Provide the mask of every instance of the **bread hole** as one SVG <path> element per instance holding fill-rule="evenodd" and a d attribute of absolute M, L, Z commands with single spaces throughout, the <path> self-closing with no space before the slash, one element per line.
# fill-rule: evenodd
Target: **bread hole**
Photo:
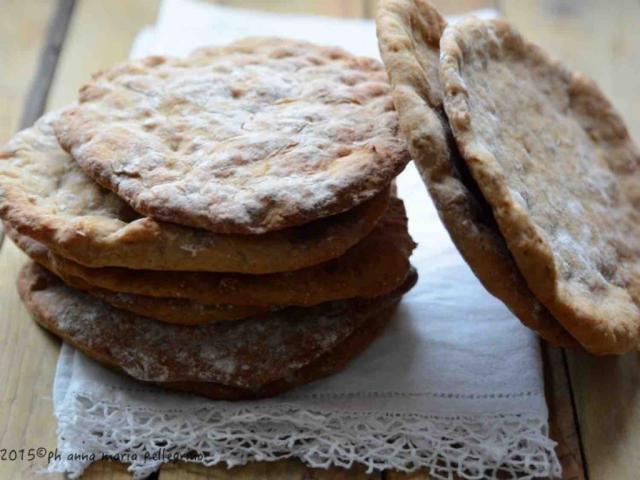
<path fill-rule="evenodd" d="M 388 92 L 388 88 L 386 84 L 374 82 L 368 82 L 366 83 L 361 83 L 358 87 L 358 91 L 364 94 L 366 98 L 375 98 L 380 97 L 384 95 Z"/>
<path fill-rule="evenodd" d="M 149 56 L 145 61 L 145 63 L 149 66 L 154 67 L 162 64 L 166 61 L 165 57 L 159 56 Z"/>
<path fill-rule="evenodd" d="M 340 146 L 342 147 L 339 147 L 336 153 L 337 158 L 342 158 L 351 155 L 352 151 L 352 149 L 348 147 L 344 146 Z"/>
<path fill-rule="evenodd" d="M 348 76 L 344 76 L 340 78 L 341 82 L 346 85 L 351 86 L 353 86 L 360 82 L 362 78 L 355 75 L 352 75 Z"/>
<path fill-rule="evenodd" d="M 307 56 L 306 59 L 312 64 L 317 66 L 322 65 L 326 62 L 325 61 L 319 57 L 313 56 Z"/>
<path fill-rule="evenodd" d="M 171 138 L 169 144 L 170 149 L 175 152 L 178 151 L 182 143 L 183 139 L 181 136 L 177 135 L 172 137 Z"/>
<path fill-rule="evenodd" d="M 184 152 L 189 155 L 194 153 L 200 149 L 200 144 L 199 144 L 196 142 L 192 142 L 184 149 L 183 150 Z"/>
<path fill-rule="evenodd" d="M 232 87 L 231 90 L 231 94 L 232 98 L 236 99 L 240 98 L 245 95 L 246 92 L 242 89 L 236 87 Z"/>
<path fill-rule="evenodd" d="M 277 49 L 279 50 L 275 50 L 271 53 L 270 57 L 275 59 L 279 59 L 291 57 L 294 55 L 294 52 L 290 50 L 286 49 Z"/>
<path fill-rule="evenodd" d="M 597 266 L 598 270 L 604 279 L 609 283 L 613 283 L 612 280 L 614 279 L 616 272 L 616 264 L 612 262 L 601 262 Z"/>

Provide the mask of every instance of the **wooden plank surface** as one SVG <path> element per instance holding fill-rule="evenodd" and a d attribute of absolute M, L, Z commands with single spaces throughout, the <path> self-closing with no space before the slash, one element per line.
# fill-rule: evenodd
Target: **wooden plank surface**
<path fill-rule="evenodd" d="M 37 69 L 39 56 L 44 42 L 50 17 L 54 11 L 55 3 L 48 0 L 2 0 L 0 6 L 0 143 L 4 144 L 18 128 L 18 123 L 24 106 L 30 83 Z"/>
<path fill-rule="evenodd" d="M 41 447 L 51 450 L 55 447 L 55 422 L 53 417 L 51 400 L 53 367 L 57 359 L 59 349 L 58 342 L 35 327 L 29 319 L 18 298 L 15 286 L 15 277 L 25 258 L 13 245 L 6 243 L 0 252 L 0 267 L 3 273 L 0 279 L 0 402 L 0 447 L 8 449 L 35 448 Z M 38 67 L 50 20 L 57 4 L 48 0 L 3 0 L 0 5 L 0 142 L 4 143 L 17 130 L 30 86 Z M 0 479 L 31 478 L 46 465 L 46 461 L 39 459 L 33 462 L 24 461 L 0 462 Z M 2 233 L 0 228 L 0 243 L 2 238 Z"/>
<path fill-rule="evenodd" d="M 160 0 L 107 0 L 101 1 L 89 0 L 79 2 L 74 13 L 51 89 L 48 104 L 49 110 L 61 107 L 76 100 L 78 88 L 89 80 L 92 73 L 112 66 L 127 59 L 132 43 L 140 29 L 155 22 Z"/>
<path fill-rule="evenodd" d="M 574 401 L 570 383 L 568 367 L 565 352 L 560 349 L 541 342 L 541 346 L 545 375 L 545 390 L 549 413 L 550 435 L 558 444 L 556 451 L 562 467 L 564 480 L 585 480 L 586 476 L 577 420 L 574 408 Z"/>
<path fill-rule="evenodd" d="M 52 397 L 53 375 L 59 351 L 59 341 L 38 328 L 32 321 L 19 299 L 15 285 L 15 280 L 19 270 L 26 260 L 26 256 L 7 240 L 0 251 L 0 310 L 2 317 L 0 324 L 0 412 L 0 444 L 2 448 L 15 449 L 44 447 L 47 451 L 54 450 L 56 445 L 56 424 L 52 410 Z M 0 479 L 26 478 L 46 466 L 46 461 L 39 459 L 33 462 L 24 461 L 0 462 Z"/>
<path fill-rule="evenodd" d="M 640 355 L 636 353 L 619 356 L 596 357 L 582 353 L 574 352 L 569 357 L 571 377 L 589 476 L 590 480 L 637 480 L 640 476 Z"/>
<path fill-rule="evenodd" d="M 59 55 L 65 39 L 69 23 L 72 16 L 76 0 L 58 0 L 57 8 L 51 17 L 43 47 L 41 52 L 37 70 L 31 81 L 31 86 L 27 94 L 21 116 L 19 128 L 23 129 L 32 125 L 44 113 L 51 83 L 56 71 Z"/>

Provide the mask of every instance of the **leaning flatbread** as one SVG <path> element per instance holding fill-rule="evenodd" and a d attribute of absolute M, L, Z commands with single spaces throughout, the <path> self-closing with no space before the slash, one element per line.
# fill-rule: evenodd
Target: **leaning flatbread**
<path fill-rule="evenodd" d="M 442 92 L 438 75 L 439 39 L 447 23 L 432 5 L 425 1 L 415 0 L 383 0 L 380 5 L 377 20 L 378 37 L 381 54 L 389 74 L 395 106 L 398 112 L 402 131 L 409 141 L 409 148 L 444 224 L 462 255 L 488 291 L 503 301 L 520 320 L 550 342 L 561 345 L 572 345 L 574 341 L 532 294 L 514 262 L 487 207 L 467 171 L 457 152 L 442 105 Z"/>
<path fill-rule="evenodd" d="M 440 72 L 444 87 L 446 111 L 459 148 L 484 197 L 490 205 L 501 232 L 529 287 L 565 328 L 588 350 L 595 353 L 619 353 L 638 349 L 640 345 L 640 165 L 640 152 L 631 139 L 623 121 L 593 82 L 553 61 L 538 47 L 528 42 L 504 20 L 484 21 L 472 18 L 449 28 L 442 35 Z"/>

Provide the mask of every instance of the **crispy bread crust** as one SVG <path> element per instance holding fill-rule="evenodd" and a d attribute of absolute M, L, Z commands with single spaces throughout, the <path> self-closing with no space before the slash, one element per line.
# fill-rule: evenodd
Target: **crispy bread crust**
<path fill-rule="evenodd" d="M 392 95 L 398 113 L 402 132 L 407 137 L 410 152 L 427 186 L 442 221 L 459 251 L 486 289 L 506 304 L 521 321 L 551 343 L 565 346 L 574 345 L 575 341 L 532 294 L 517 267 L 480 193 L 469 176 L 456 148 L 443 107 L 442 91 L 438 75 L 439 43 L 446 22 L 430 3 L 420 0 L 383 0 L 380 4 L 376 21 L 380 50 L 392 84 Z"/>
<path fill-rule="evenodd" d="M 640 340 L 640 152 L 629 136 L 623 121 L 594 83 L 583 76 L 569 71 L 536 46 L 524 39 L 504 20 L 483 21 L 473 18 L 446 29 L 442 37 L 440 71 L 444 87 L 446 111 L 460 150 L 484 196 L 491 206 L 501 232 L 529 287 L 558 320 L 588 351 L 600 354 L 625 352 L 639 349 Z"/>
<path fill-rule="evenodd" d="M 61 149 L 53 133 L 52 124 L 61 112 L 52 112 L 41 119 L 31 128 L 18 133 L 0 152 L 0 216 L 21 234 L 30 236 L 58 254 L 88 267 L 110 266 L 152 270 L 190 270 L 258 274 L 296 270 L 327 261 L 341 255 L 370 232 L 387 207 L 389 194 L 386 190 L 350 211 L 301 226 L 263 235 L 223 235 L 163 222 L 136 214 L 117 196 L 100 187 L 87 177 L 69 155 Z"/>
<path fill-rule="evenodd" d="M 186 299 L 209 305 L 223 304 L 271 310 L 275 306 L 292 305 L 309 306 L 333 300 L 360 297 L 374 297 L 389 293 L 403 283 L 410 269 L 409 257 L 415 245 L 407 231 L 407 219 L 401 199 L 393 198 L 390 207 L 372 233 L 343 256 L 324 264 L 297 271 L 262 275 L 227 274 L 196 272 L 168 272 L 135 270 L 120 268 L 86 268 L 52 253 L 43 246 L 27 237 L 16 235 L 9 227 L 6 232 L 29 256 L 76 288 L 89 291 L 104 290 L 154 297 Z"/>
<path fill-rule="evenodd" d="M 168 325 L 113 308 L 91 296 L 66 286 L 62 281 L 36 264 L 28 263 L 18 279 L 18 289 L 23 302 L 39 324 L 100 362 L 119 369 L 140 380 L 186 389 L 198 383 L 219 384 L 231 391 L 248 391 L 254 397 L 264 388 L 263 395 L 277 393 L 296 384 L 313 380 L 344 366 L 372 337 L 366 334 L 368 321 L 377 333 L 377 315 L 386 313 L 416 281 L 415 271 L 400 289 L 387 296 L 370 301 L 356 300 L 337 302 L 310 309 L 291 309 L 262 318 L 198 327 Z M 354 348 L 339 349 L 340 358 L 326 357 L 354 334 Z M 357 338 L 359 329 L 364 326 L 364 343 Z M 322 363 L 311 369 L 315 361 Z"/>
<path fill-rule="evenodd" d="M 390 96 L 385 70 L 376 60 L 355 57 L 342 50 L 279 38 L 245 39 L 225 47 L 202 49 L 183 59 L 156 57 L 134 60 L 95 75 L 80 91 L 80 104 L 66 111 L 54 125 L 59 141 L 93 180 L 120 196 L 138 212 L 165 221 L 228 234 L 261 234 L 306 223 L 351 209 L 381 192 L 409 161 L 408 153 L 397 134 L 397 119 Z"/>

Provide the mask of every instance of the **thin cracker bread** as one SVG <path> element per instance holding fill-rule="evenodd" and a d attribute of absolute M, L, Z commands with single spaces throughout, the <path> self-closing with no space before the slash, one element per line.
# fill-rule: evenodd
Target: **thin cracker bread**
<path fill-rule="evenodd" d="M 459 148 L 484 197 L 490 205 L 501 232 L 529 287 L 558 320 L 588 351 L 600 354 L 625 352 L 639 349 L 640 342 L 640 152 L 629 136 L 623 121 L 595 84 L 580 74 L 571 72 L 526 40 L 506 21 L 469 18 L 458 25 L 447 27 L 442 37 L 440 71 L 444 87 L 446 111 Z"/>
<path fill-rule="evenodd" d="M 60 110 L 46 115 L 32 127 L 17 134 L 0 152 L 0 216 L 21 234 L 30 236 L 58 254 L 88 267 L 110 266 L 154 270 L 190 270 L 257 274 L 295 270 L 324 262 L 341 255 L 370 232 L 387 207 L 389 194 L 386 190 L 352 210 L 298 227 L 262 235 L 223 235 L 159 221 L 138 215 L 114 194 L 100 187 L 87 177 L 69 155 L 61 149 L 53 132 L 52 123 L 60 116 Z"/>
<path fill-rule="evenodd" d="M 296 372 L 332 351 L 372 319 L 397 303 L 403 293 L 415 283 L 415 273 L 398 292 L 373 300 L 356 300 L 337 302 L 310 309 L 289 309 L 263 318 L 221 323 L 205 326 L 188 327 L 165 324 L 116 309 L 89 295 L 66 286 L 61 280 L 34 263 L 28 263 L 22 271 L 18 282 L 19 292 L 27 308 L 41 325 L 94 358 L 124 371 L 134 378 L 148 382 L 188 384 L 194 382 L 206 382 L 254 392 L 269 384 L 294 376 Z M 353 352 L 342 352 L 348 359 L 357 353 L 357 349 Z"/>
<path fill-rule="evenodd" d="M 6 229 L 8 234 L 20 248 L 32 258 L 75 288 L 88 291 L 106 290 L 113 293 L 120 292 L 152 297 L 187 299 L 210 305 L 220 304 L 268 309 L 285 305 L 309 306 L 333 300 L 361 297 L 373 297 L 387 294 L 403 283 L 410 269 L 409 257 L 415 245 L 407 231 L 407 219 L 401 199 L 393 198 L 387 211 L 372 233 L 341 257 L 319 265 L 295 271 L 261 275 L 197 272 L 168 272 L 107 267 L 95 269 L 84 267 L 51 252 L 43 245 L 25 236 L 18 235 L 10 228 Z"/>
<path fill-rule="evenodd" d="M 278 306 L 241 306 L 222 303 L 206 304 L 187 299 L 142 295 L 115 291 L 93 286 L 71 274 L 60 273 L 61 265 L 73 265 L 73 268 L 88 273 L 89 269 L 64 259 L 51 252 L 45 245 L 18 233 L 9 225 L 5 225 L 5 232 L 12 241 L 35 262 L 60 278 L 70 286 L 88 293 L 102 300 L 116 308 L 157 320 L 180 325 L 201 325 L 224 321 L 230 321 L 253 317 L 278 309 Z M 96 269 L 91 272 L 95 275 Z"/>
<path fill-rule="evenodd" d="M 545 339 L 557 345 L 574 345 L 575 341 L 537 300 L 528 288 L 495 224 L 490 211 L 484 203 L 459 156 L 445 115 L 438 70 L 440 37 L 446 25 L 445 20 L 429 2 L 418 0 L 383 0 L 380 4 L 376 21 L 380 50 L 392 84 L 392 94 L 402 131 L 408 140 L 409 149 L 430 193 L 442 221 L 459 251 L 487 290 L 505 303 L 524 324 L 536 331 Z"/>
<path fill-rule="evenodd" d="M 186 58 L 151 57 L 133 60 L 99 73 L 80 90 L 79 104 L 65 112 L 54 126 L 60 143 L 96 182 L 120 196 L 138 212 L 165 221 L 206 229 L 219 233 L 259 234 L 303 224 L 349 210 L 384 190 L 410 159 L 397 132 L 398 126 L 384 69 L 377 60 L 355 57 L 341 49 L 280 38 L 243 39 L 225 47 L 201 49 Z"/>

